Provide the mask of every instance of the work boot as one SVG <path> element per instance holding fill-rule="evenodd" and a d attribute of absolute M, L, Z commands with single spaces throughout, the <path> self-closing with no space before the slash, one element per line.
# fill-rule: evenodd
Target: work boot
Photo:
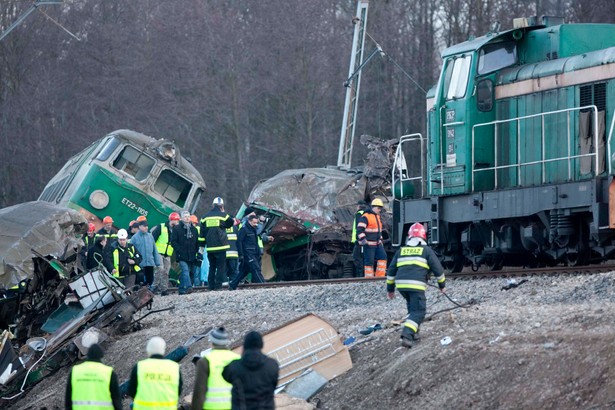
<path fill-rule="evenodd" d="M 401 343 L 402 347 L 410 348 L 412 347 L 413 341 L 410 339 L 405 337 L 401 337 Z"/>
<path fill-rule="evenodd" d="M 167 296 L 169 294 L 167 290 L 165 290 L 161 292 L 160 295 L 161 296 Z"/>
<path fill-rule="evenodd" d="M 421 340 L 419 333 L 413 333 L 412 336 L 413 341 L 417 341 L 417 342 Z"/>

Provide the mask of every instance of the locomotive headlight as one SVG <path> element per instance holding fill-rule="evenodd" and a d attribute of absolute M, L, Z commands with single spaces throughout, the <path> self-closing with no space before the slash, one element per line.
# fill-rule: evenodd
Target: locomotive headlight
<path fill-rule="evenodd" d="M 89 201 L 92 207 L 96 209 L 104 209 L 109 203 L 109 196 L 105 191 L 101 190 L 96 190 L 91 193 L 89 197 Z"/>

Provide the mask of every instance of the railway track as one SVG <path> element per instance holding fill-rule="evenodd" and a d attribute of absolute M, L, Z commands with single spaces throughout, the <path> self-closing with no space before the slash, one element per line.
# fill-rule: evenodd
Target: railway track
<path fill-rule="evenodd" d="M 573 267 L 566 267 L 562 266 L 552 267 L 509 269 L 494 271 L 474 271 L 470 270 L 466 272 L 454 273 L 446 273 L 447 279 L 466 279 L 499 278 L 526 277 L 539 275 L 586 274 L 594 274 L 615 271 L 615 264 L 601 264 L 597 265 L 592 265 Z M 280 282 L 253 283 L 243 284 L 239 286 L 238 290 L 245 289 L 260 289 L 281 287 L 338 284 L 373 282 L 381 282 L 387 279 L 383 277 L 367 278 L 362 277 L 360 278 L 345 278 L 321 279 Z M 202 292 L 209 291 L 206 287 L 194 287 L 192 292 Z M 168 292 L 175 293 L 178 291 L 178 287 L 170 287 Z M 228 290 L 226 285 L 221 289 Z"/>

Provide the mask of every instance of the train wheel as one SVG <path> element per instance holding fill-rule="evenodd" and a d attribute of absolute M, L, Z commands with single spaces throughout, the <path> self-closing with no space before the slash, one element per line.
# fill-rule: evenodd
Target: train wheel
<path fill-rule="evenodd" d="M 504 265 L 503 262 L 503 258 L 499 257 L 495 257 L 491 259 L 490 259 L 488 263 L 486 263 L 486 265 L 490 271 L 501 271 Z"/>
<path fill-rule="evenodd" d="M 452 259 L 444 262 L 443 265 L 444 268 L 452 273 L 456 273 L 461 272 L 464 266 L 464 259 L 462 255 L 454 255 Z"/>

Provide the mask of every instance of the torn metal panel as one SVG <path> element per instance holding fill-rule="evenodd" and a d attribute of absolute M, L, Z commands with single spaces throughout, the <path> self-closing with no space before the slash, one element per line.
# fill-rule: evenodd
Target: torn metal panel
<path fill-rule="evenodd" d="M 358 200 L 364 198 L 366 193 L 367 181 L 362 174 L 335 169 L 323 168 L 308 168 L 287 170 L 273 177 L 258 184 L 252 191 L 249 197 L 249 202 L 282 212 L 287 216 L 301 224 L 308 222 L 308 230 L 312 226 L 318 227 L 341 222 L 335 210 L 347 208 L 353 214 Z"/>
<path fill-rule="evenodd" d="M 280 368 L 279 374 L 278 387 L 283 386 L 298 377 L 307 370 L 311 368 L 327 380 L 331 380 L 352 368 L 352 363 L 348 349 L 342 342 L 339 334 L 335 328 L 325 320 L 314 314 L 307 314 L 263 335 L 264 346 L 263 352 L 278 361 Z M 242 352 L 242 347 L 238 347 L 233 350 L 238 353 Z"/>
<path fill-rule="evenodd" d="M 76 251 L 82 243 L 81 234 L 86 231 L 87 221 L 77 211 L 67 208 L 59 207 L 43 201 L 35 201 L 0 209 L 0 282 L 0 288 L 8 289 L 16 285 L 22 280 L 31 278 L 35 270 L 33 259 L 33 250 L 42 255 L 53 255 L 61 260 L 65 260 L 76 254 Z"/>

